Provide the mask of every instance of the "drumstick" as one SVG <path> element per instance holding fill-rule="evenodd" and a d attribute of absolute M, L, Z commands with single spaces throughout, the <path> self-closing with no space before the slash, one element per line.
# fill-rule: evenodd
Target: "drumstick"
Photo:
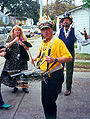
<path fill-rule="evenodd" d="M 40 67 L 45 61 L 47 59 L 44 59 L 44 60 L 37 68 L 32 71 L 34 71 Z M 52 56 L 53 53 L 52 53 L 48 56 Z"/>
<path fill-rule="evenodd" d="M 33 59 L 29 50 L 28 51 L 28 52 L 30 56 L 32 61 L 33 61 Z M 33 64 L 34 66 L 35 68 L 35 64 Z"/>

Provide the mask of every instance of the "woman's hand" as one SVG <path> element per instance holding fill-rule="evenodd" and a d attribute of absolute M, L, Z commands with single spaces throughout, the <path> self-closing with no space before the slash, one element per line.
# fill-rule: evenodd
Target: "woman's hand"
<path fill-rule="evenodd" d="M 5 53 L 4 51 L 0 53 L 0 56 L 5 56 L 6 55 L 6 51 Z"/>
<path fill-rule="evenodd" d="M 30 50 L 29 49 L 25 44 L 24 47 L 26 50 Z"/>
<path fill-rule="evenodd" d="M 14 40 L 15 42 L 18 41 L 19 41 L 19 37 L 16 37 Z"/>
<path fill-rule="evenodd" d="M 29 48 L 21 41 L 19 41 L 19 44 L 25 48 L 27 50 L 29 50 Z"/>
<path fill-rule="evenodd" d="M 3 52 L 5 52 L 6 48 L 2 48 L 0 51 L 0 53 Z"/>
<path fill-rule="evenodd" d="M 8 48 L 12 46 L 15 42 L 19 41 L 19 37 L 16 37 L 15 39 L 8 43 L 6 43 L 6 48 Z"/>
<path fill-rule="evenodd" d="M 5 56 L 6 54 L 5 49 L 6 51 L 6 48 L 2 48 L 0 51 L 0 56 Z"/>

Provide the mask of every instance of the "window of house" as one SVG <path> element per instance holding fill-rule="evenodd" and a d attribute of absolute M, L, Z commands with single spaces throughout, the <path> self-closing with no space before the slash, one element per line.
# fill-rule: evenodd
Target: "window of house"
<path fill-rule="evenodd" d="M 5 21 L 6 25 L 8 22 L 8 18 L 6 16 Z"/>
<path fill-rule="evenodd" d="M 3 17 L 0 17 L 0 21 L 1 19 L 3 22 Z"/>

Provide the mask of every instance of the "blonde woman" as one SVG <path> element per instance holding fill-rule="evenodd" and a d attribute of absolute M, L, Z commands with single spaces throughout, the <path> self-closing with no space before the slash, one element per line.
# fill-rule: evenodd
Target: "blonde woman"
<path fill-rule="evenodd" d="M 19 71 L 26 70 L 28 69 L 27 61 L 29 60 L 28 52 L 27 54 L 28 47 L 21 41 L 26 41 L 27 39 L 23 32 L 21 27 L 17 25 L 13 27 L 10 33 L 10 35 L 7 40 L 6 43 L 6 48 L 9 49 L 9 56 L 6 60 L 3 70 L 4 71 L 21 70 Z M 1 81 L 2 79 L 2 83 L 10 87 L 14 87 L 14 90 L 13 88 L 12 93 L 14 93 L 18 91 L 18 89 L 19 88 L 15 87 L 17 82 L 16 83 L 16 79 L 15 81 L 6 80 L 2 78 Z M 28 88 L 22 88 L 22 89 L 25 93 L 29 93 Z"/>

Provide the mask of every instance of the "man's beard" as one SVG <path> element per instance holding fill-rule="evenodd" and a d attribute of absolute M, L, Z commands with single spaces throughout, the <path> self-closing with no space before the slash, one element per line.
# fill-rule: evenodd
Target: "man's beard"
<path fill-rule="evenodd" d="M 63 27 L 69 27 L 71 25 L 67 23 L 63 25 L 65 26 Z"/>

